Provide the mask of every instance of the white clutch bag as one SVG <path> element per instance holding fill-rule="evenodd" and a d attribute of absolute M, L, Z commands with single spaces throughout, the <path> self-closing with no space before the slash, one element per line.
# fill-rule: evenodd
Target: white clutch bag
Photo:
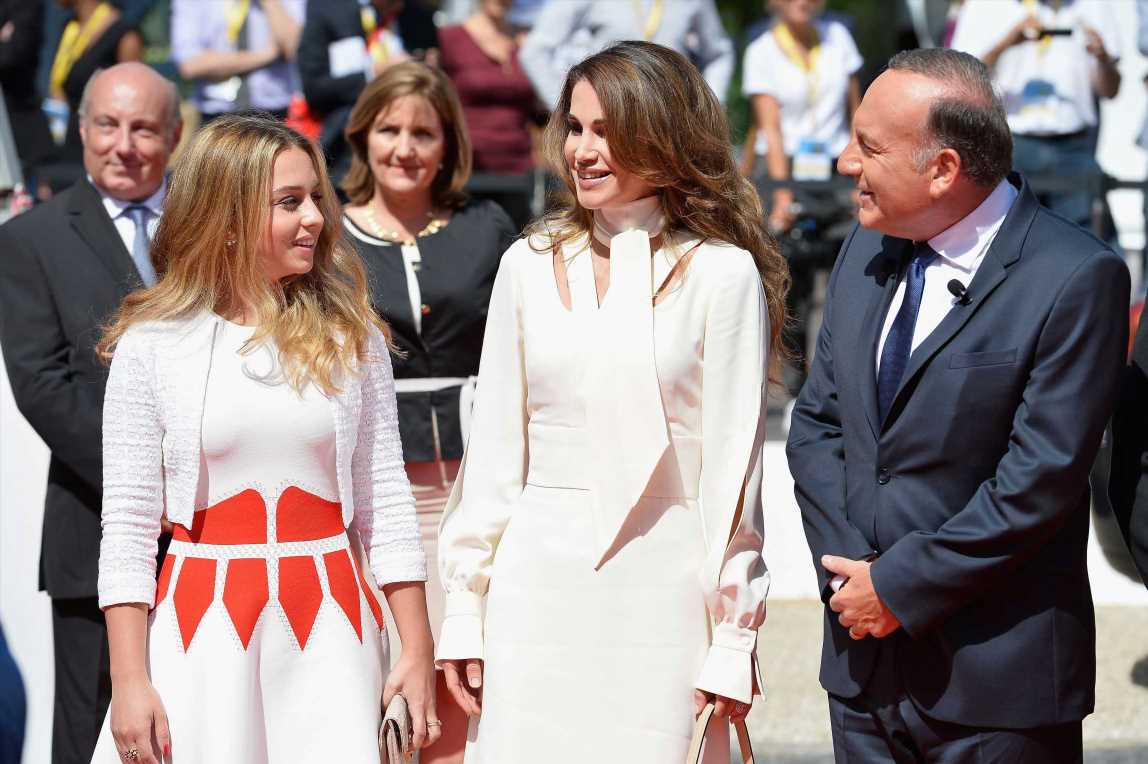
<path fill-rule="evenodd" d="M 708 703 L 696 721 L 695 728 L 686 760 L 686 764 L 700 764 L 704 738 L 707 727 L 715 711 L 715 703 Z M 754 764 L 755 760 L 750 739 L 744 720 L 734 723 L 742 758 L 744 764 Z"/>
<path fill-rule="evenodd" d="M 413 723 L 405 699 L 402 695 L 396 694 L 386 708 L 380 729 L 379 742 L 381 764 L 402 764 L 410 761 L 413 755 L 412 746 Z"/>

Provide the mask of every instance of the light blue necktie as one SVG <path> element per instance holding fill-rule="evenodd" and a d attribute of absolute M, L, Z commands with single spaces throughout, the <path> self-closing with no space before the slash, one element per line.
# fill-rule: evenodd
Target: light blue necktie
<path fill-rule="evenodd" d="M 926 268 L 938 254 L 926 243 L 918 243 L 907 271 L 904 297 L 882 349 L 878 379 L 878 394 L 879 418 L 883 422 L 892 404 L 909 361 L 916 322 L 922 299 Z"/>
<path fill-rule="evenodd" d="M 150 241 L 147 230 L 147 223 L 150 210 L 144 205 L 130 205 L 124 212 L 132 221 L 135 226 L 135 233 L 131 252 L 131 256 L 145 286 L 150 287 L 154 286 L 157 280 L 156 272 L 150 258 Z"/>

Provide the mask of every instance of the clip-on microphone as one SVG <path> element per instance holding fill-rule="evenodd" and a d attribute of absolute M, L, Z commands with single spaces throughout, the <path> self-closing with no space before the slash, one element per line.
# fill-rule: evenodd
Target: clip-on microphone
<path fill-rule="evenodd" d="M 955 297 L 958 305 L 968 305 L 971 301 L 966 286 L 957 279 L 952 279 L 947 284 L 948 291 Z"/>

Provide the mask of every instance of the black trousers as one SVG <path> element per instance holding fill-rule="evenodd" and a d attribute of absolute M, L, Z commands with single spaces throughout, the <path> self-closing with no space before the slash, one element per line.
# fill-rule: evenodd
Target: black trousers
<path fill-rule="evenodd" d="M 52 599 L 55 681 L 52 751 L 52 764 L 89 764 L 111 699 L 111 685 L 107 634 L 104 616 L 95 598 Z"/>
<path fill-rule="evenodd" d="M 1004 729 L 971 727 L 930 718 L 921 712 L 904 692 L 895 659 L 895 638 L 883 644 L 871 679 L 863 694 L 854 698 L 844 698 L 829 694 L 829 705 L 835 760 L 839 764 L 1079 764 L 1083 761 L 1082 722 L 1027 729 Z"/>

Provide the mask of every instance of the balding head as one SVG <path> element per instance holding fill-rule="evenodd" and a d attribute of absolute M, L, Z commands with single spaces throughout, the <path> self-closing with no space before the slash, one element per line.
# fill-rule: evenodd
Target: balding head
<path fill-rule="evenodd" d="M 893 236 L 920 241 L 930 239 L 976 208 L 1010 170 L 1012 143 L 1004 113 L 983 65 L 969 55 L 946 50 L 920 50 L 897 54 L 886 71 L 871 84 L 854 116 L 852 140 L 837 160 L 840 173 L 856 178 L 860 192 L 859 219 L 863 225 Z"/>
<path fill-rule="evenodd" d="M 992 189 L 1012 170 L 1012 139 L 1004 108 L 994 90 L 989 70 L 980 60 L 968 54 L 948 49 L 918 49 L 899 53 L 889 61 L 889 70 L 914 75 L 935 85 L 927 99 L 927 114 L 923 125 L 923 141 L 916 160 L 922 167 L 939 151 L 946 148 L 953 149 L 960 156 L 963 174 L 976 184 Z"/>
<path fill-rule="evenodd" d="M 131 62 L 116 65 L 96 73 L 87 83 L 80 106 L 80 130 L 84 148 L 84 168 L 102 191 L 116 198 L 127 201 L 142 201 L 155 192 L 162 183 L 170 155 L 178 141 L 181 127 L 178 104 L 178 94 L 173 84 L 144 64 Z"/>

